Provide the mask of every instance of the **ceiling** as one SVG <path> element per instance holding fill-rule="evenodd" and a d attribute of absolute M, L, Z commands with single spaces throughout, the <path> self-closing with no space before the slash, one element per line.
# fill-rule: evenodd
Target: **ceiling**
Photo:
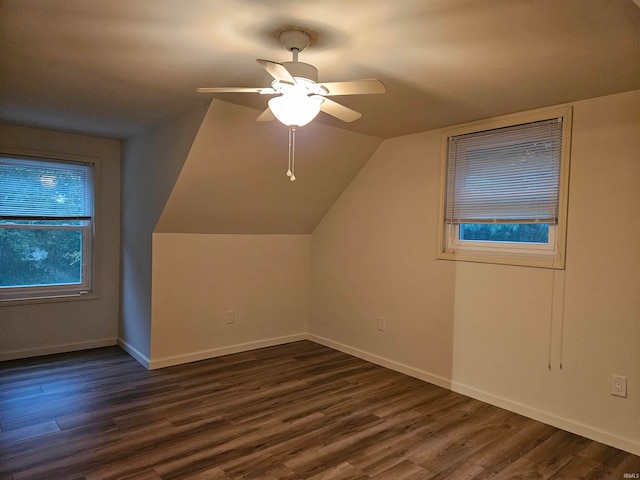
<path fill-rule="evenodd" d="M 364 113 L 362 119 L 347 125 L 320 113 L 319 122 L 382 138 L 387 138 L 514 112 L 640 88 L 640 9 L 634 0 L 193 0 L 0 0 L 0 121 L 122 139 L 128 137 L 160 121 L 210 101 L 211 96 L 194 93 L 197 86 L 268 86 L 272 78 L 255 62 L 255 58 L 290 61 L 290 54 L 279 44 L 278 33 L 287 26 L 305 29 L 312 34 L 312 45 L 300 55 L 300 60 L 318 66 L 320 82 L 379 77 L 388 87 L 385 95 L 333 97 L 337 100 Z M 226 94 L 217 98 L 261 110 L 266 107 L 267 97 L 250 94 Z"/>

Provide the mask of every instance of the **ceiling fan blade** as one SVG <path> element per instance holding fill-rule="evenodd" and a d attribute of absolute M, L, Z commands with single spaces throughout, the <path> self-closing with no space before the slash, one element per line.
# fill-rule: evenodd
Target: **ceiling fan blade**
<path fill-rule="evenodd" d="M 285 66 L 279 63 L 267 60 L 257 59 L 256 61 L 275 79 L 285 83 L 296 84 L 295 80 L 291 74 L 286 68 Z"/>
<path fill-rule="evenodd" d="M 321 83 L 318 84 L 329 92 L 326 94 L 332 96 L 335 95 L 374 94 L 381 94 L 386 92 L 385 85 L 380 80 L 374 79 L 368 79 L 364 80 Z"/>
<path fill-rule="evenodd" d="M 269 94 L 273 94 L 277 93 L 273 88 L 251 87 L 213 87 L 207 88 L 198 88 L 195 90 L 199 93 L 250 93 Z"/>
<path fill-rule="evenodd" d="M 341 120 L 345 122 L 352 122 L 360 118 L 362 114 L 356 111 L 323 96 L 323 101 L 320 107 L 321 111 L 322 111 Z"/>
<path fill-rule="evenodd" d="M 262 112 L 256 119 L 257 122 L 263 122 L 275 120 L 276 118 L 275 116 L 269 107 L 267 107 L 267 109 Z"/>

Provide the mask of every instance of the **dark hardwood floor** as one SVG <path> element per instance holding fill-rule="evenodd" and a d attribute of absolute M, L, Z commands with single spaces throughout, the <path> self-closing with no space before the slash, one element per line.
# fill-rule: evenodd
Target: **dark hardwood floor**
<path fill-rule="evenodd" d="M 640 471 L 640 458 L 392 371 L 330 349 L 305 341 L 149 372 L 117 347 L 0 363 L 0 479 L 262 479 L 517 479 L 622 479 Z"/>

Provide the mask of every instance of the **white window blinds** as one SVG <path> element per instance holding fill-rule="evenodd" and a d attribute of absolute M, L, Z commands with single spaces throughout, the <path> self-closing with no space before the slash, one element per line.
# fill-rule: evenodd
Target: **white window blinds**
<path fill-rule="evenodd" d="M 557 223 L 562 141 L 562 119 L 552 119 L 515 126 L 449 137 L 448 152 L 445 221 L 452 224 L 469 223 Z"/>
<path fill-rule="evenodd" d="M 0 157 L 0 219 L 11 220 L 90 220 L 93 215 L 93 165 L 68 162 L 44 161 L 18 158 Z"/>

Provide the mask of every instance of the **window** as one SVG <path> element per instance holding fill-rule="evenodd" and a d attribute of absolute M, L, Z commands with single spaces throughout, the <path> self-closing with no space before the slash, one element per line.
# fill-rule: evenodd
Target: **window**
<path fill-rule="evenodd" d="M 0 156 L 0 301 L 85 295 L 92 292 L 92 285 L 94 169 L 92 164 L 11 156 Z"/>
<path fill-rule="evenodd" d="M 446 150 L 443 162 L 443 201 L 439 258 L 448 259 L 560 268 L 564 268 L 564 249 L 571 113 L 570 109 L 543 112 L 523 117 L 511 117 L 454 128 L 445 132 Z"/>

